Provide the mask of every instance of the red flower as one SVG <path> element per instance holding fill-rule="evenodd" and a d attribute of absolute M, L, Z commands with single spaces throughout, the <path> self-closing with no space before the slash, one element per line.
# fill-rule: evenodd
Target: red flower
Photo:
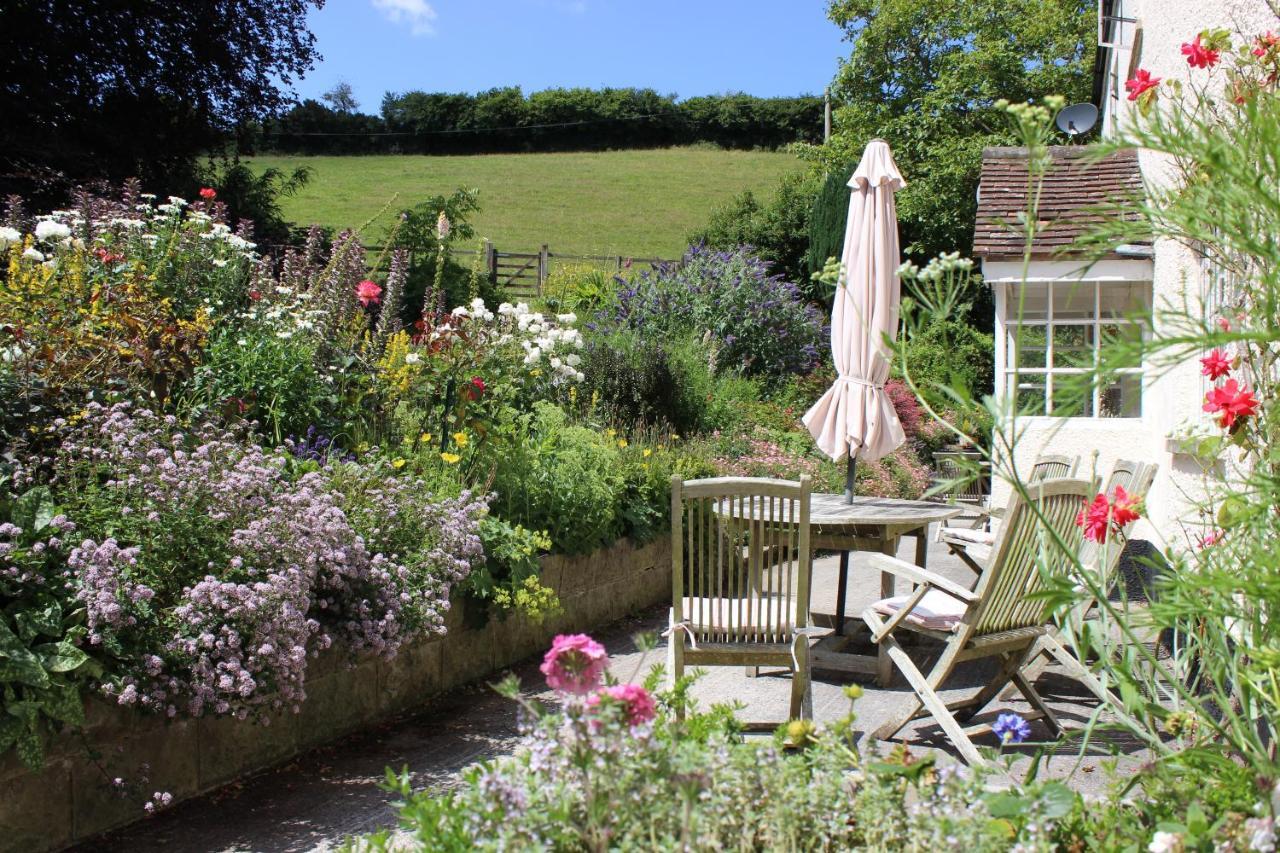
<path fill-rule="evenodd" d="M 1142 502 L 1140 496 L 1127 493 L 1122 486 L 1117 485 L 1114 498 L 1111 503 L 1111 515 L 1113 523 L 1121 530 L 1141 518 Z"/>
<path fill-rule="evenodd" d="M 470 381 L 465 390 L 469 399 L 474 400 L 478 399 L 487 389 L 487 385 L 481 377 L 475 376 Z"/>
<path fill-rule="evenodd" d="M 1111 511 L 1111 506 L 1104 494 L 1098 494 L 1091 503 L 1087 502 L 1078 515 L 1076 521 L 1076 525 L 1083 528 L 1085 539 L 1100 543 L 1105 542 L 1108 531 L 1108 527 Z"/>
<path fill-rule="evenodd" d="M 628 725 L 633 727 L 654 719 L 657 709 L 656 704 L 647 690 L 642 686 L 629 683 L 604 687 L 589 697 L 586 703 L 588 709 L 593 711 L 606 703 L 615 703 L 621 706 Z"/>
<path fill-rule="evenodd" d="M 261 299 L 262 295 L 260 291 L 256 290 L 251 290 L 247 293 L 250 300 L 255 302 Z"/>
<path fill-rule="evenodd" d="M 356 296 L 363 306 L 367 307 L 371 304 L 375 304 L 380 303 L 381 299 L 382 288 L 371 280 L 366 279 L 361 281 L 356 287 Z"/>
<path fill-rule="evenodd" d="M 1264 56 L 1280 42 L 1280 37 L 1269 31 L 1264 35 L 1256 37 L 1252 51 L 1253 55 L 1260 57 Z"/>
<path fill-rule="evenodd" d="M 124 256 L 110 251 L 104 247 L 98 247 L 93 250 L 95 255 L 103 264 L 109 264 L 125 260 Z"/>
<path fill-rule="evenodd" d="M 1218 63 L 1220 56 L 1220 52 L 1206 47 L 1201 43 L 1201 36 L 1197 35 L 1192 43 L 1182 43 L 1181 50 L 1183 55 L 1187 57 L 1188 64 L 1194 68 L 1209 68 Z"/>
<path fill-rule="evenodd" d="M 215 200 L 217 193 L 215 189 L 208 187 L 204 187 L 199 190 L 199 194 L 201 198 L 210 201 Z"/>
<path fill-rule="evenodd" d="M 1153 77 L 1150 72 L 1144 69 L 1138 69 L 1134 77 L 1125 83 L 1125 87 L 1129 91 L 1128 100 L 1135 101 L 1146 92 L 1155 88 L 1162 82 L 1162 78 Z"/>
<path fill-rule="evenodd" d="M 1214 388 L 1206 394 L 1203 410 L 1209 413 L 1217 413 L 1219 426 L 1225 429 L 1231 429 L 1238 419 L 1256 415 L 1258 411 L 1259 401 L 1248 387 L 1240 386 L 1236 379 L 1229 379 L 1222 385 Z"/>
<path fill-rule="evenodd" d="M 1200 359 L 1202 366 L 1202 375 L 1206 376 L 1215 381 L 1227 375 L 1231 369 L 1231 360 L 1219 349 L 1215 349 L 1207 356 Z"/>

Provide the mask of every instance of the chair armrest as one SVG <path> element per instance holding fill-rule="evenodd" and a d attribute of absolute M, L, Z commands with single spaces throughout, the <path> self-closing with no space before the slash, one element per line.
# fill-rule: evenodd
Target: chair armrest
<path fill-rule="evenodd" d="M 916 583 L 925 584 L 944 592 L 966 603 L 974 602 L 977 597 L 974 592 L 948 579 L 903 560 L 884 554 L 869 554 L 872 568 L 891 573 Z"/>

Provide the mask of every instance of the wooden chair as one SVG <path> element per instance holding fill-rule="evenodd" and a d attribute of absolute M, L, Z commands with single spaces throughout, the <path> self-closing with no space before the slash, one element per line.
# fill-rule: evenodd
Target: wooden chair
<path fill-rule="evenodd" d="M 957 528 L 944 525 L 940 526 L 938 540 L 947 546 L 950 552 L 961 559 L 969 568 L 978 573 L 989 557 L 992 546 L 996 538 L 996 528 L 1005 510 L 1001 508 L 977 508 L 974 513 L 985 516 L 986 523 L 982 529 Z M 1079 458 L 1060 455 L 1042 455 L 1034 462 L 1027 482 L 1036 483 L 1049 479 L 1074 477 L 1079 464 Z"/>
<path fill-rule="evenodd" d="M 989 520 L 987 509 L 988 485 L 987 467 L 980 453 L 969 451 L 940 451 L 932 454 L 936 471 L 935 484 L 943 489 L 936 493 L 936 498 L 946 503 L 960 506 L 963 511 L 960 515 L 940 525 L 939 536 L 944 527 L 966 526 L 970 528 L 981 526 L 985 528 Z"/>
<path fill-rule="evenodd" d="M 1031 500 L 1013 499 L 996 539 L 989 561 L 973 590 L 888 555 L 870 555 L 871 568 L 890 572 L 918 584 L 911 594 L 878 601 L 862 613 L 874 640 L 881 644 L 916 693 L 915 705 L 873 732 L 875 737 L 889 740 L 914 718 L 931 714 L 968 763 L 979 764 L 984 761 L 969 736 L 990 730 L 990 724 L 965 729 L 959 725 L 975 716 L 1011 682 L 1035 710 L 1028 718 L 1042 718 L 1055 734 L 1062 729 L 1057 718 L 1020 672 L 1038 639 L 1047 632 L 1045 603 L 1032 595 L 1044 588 L 1044 575 L 1065 572 L 1082 536 L 1074 521 L 1093 484 L 1084 480 L 1048 479 L 1031 486 Z M 947 704 L 937 695 L 960 662 L 987 657 L 1000 658 L 995 676 L 970 699 Z M 944 641 L 946 647 L 927 677 L 918 669 L 894 634 L 905 629 Z"/>
<path fill-rule="evenodd" d="M 1034 683 L 1051 660 L 1056 660 L 1074 678 L 1084 684 L 1101 700 L 1105 701 L 1104 688 L 1075 655 L 1063 645 L 1060 631 L 1056 627 L 1039 638 L 1028 657 L 1028 662 L 1022 671 L 1027 681 Z M 1112 535 L 1104 545 L 1083 539 L 1079 555 L 1079 564 L 1084 570 L 1095 572 L 1101 589 L 1110 589 L 1122 551 L 1121 543 L 1131 529 L 1131 525 L 1121 531 L 1123 538 Z M 1118 486 L 1128 493 L 1144 499 L 1151 487 L 1159 468 L 1158 464 L 1119 459 L 1113 467 L 1103 489 L 1108 499 L 1114 498 Z M 1070 611 L 1065 618 L 1073 624 L 1079 624 L 1098 602 L 1092 595 L 1085 595 Z"/>
<path fill-rule="evenodd" d="M 673 568 L 673 594 L 669 632 L 669 660 L 672 679 L 680 679 L 686 665 L 782 666 L 793 674 L 789 719 L 808 719 L 813 717 L 809 645 L 809 605 L 812 562 L 809 525 L 811 485 L 808 476 L 797 482 L 756 478 L 717 478 L 682 482 L 678 476 L 671 481 Z"/>

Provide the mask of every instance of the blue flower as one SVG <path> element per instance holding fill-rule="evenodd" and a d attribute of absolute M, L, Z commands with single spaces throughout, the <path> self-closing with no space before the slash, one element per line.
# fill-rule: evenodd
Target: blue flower
<path fill-rule="evenodd" d="M 1029 723 L 1018 714 L 1007 713 L 999 715 L 992 729 L 993 733 L 1000 737 L 1002 744 L 1012 743 L 1017 744 L 1025 741 L 1032 735 Z"/>

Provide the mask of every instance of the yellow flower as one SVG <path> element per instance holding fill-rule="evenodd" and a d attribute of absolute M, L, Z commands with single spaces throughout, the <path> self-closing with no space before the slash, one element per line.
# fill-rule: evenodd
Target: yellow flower
<path fill-rule="evenodd" d="M 643 457 L 648 458 L 652 453 L 652 449 L 646 447 L 643 451 Z"/>
<path fill-rule="evenodd" d="M 469 439 L 465 432 L 457 432 L 452 434 L 453 442 L 460 448 L 465 448 L 468 444 Z"/>
<path fill-rule="evenodd" d="M 392 468 L 398 469 L 403 468 L 407 461 L 403 458 L 397 458 L 391 462 Z"/>
<path fill-rule="evenodd" d="M 419 441 L 423 443 L 431 443 L 433 436 L 429 433 L 423 432 L 419 438 Z"/>
<path fill-rule="evenodd" d="M 620 438 L 622 439 L 618 439 L 617 444 L 619 448 L 626 448 L 628 445 L 628 441 L 624 438 Z"/>
<path fill-rule="evenodd" d="M 440 455 L 441 459 L 448 464 L 456 464 L 460 461 L 461 457 L 457 454 L 446 452 L 442 452 Z"/>
<path fill-rule="evenodd" d="M 680 435 L 672 432 L 671 436 L 671 440 L 676 441 L 680 440 Z"/>
<path fill-rule="evenodd" d="M 606 434 L 609 438 L 613 438 L 617 433 L 616 429 L 610 428 L 606 430 Z"/>
<path fill-rule="evenodd" d="M 535 368 L 529 372 L 531 377 L 537 377 L 541 376 L 542 372 L 540 368 Z"/>

